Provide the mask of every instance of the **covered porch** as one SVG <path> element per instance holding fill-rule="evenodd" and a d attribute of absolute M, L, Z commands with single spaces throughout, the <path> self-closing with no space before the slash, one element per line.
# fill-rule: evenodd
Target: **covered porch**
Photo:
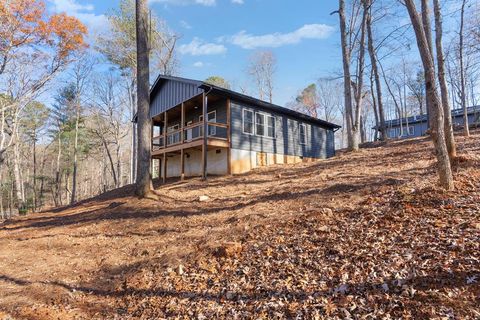
<path fill-rule="evenodd" d="M 159 161 L 158 168 L 158 175 L 164 182 L 167 177 L 177 176 L 183 179 L 187 176 L 201 176 L 206 179 L 208 173 L 219 174 L 230 174 L 230 100 L 221 96 L 202 93 L 191 98 L 162 113 L 152 117 L 152 159 Z M 218 167 L 224 167 L 225 172 L 218 171 Z"/>

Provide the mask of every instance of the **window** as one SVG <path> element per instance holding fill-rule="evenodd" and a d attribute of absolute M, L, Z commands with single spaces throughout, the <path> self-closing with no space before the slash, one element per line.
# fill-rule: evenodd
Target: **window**
<path fill-rule="evenodd" d="M 209 122 L 216 123 L 216 111 L 212 111 L 207 114 L 207 121 Z M 216 126 L 209 126 L 208 129 L 209 135 L 216 135 Z"/>
<path fill-rule="evenodd" d="M 255 128 L 256 135 L 263 136 L 265 135 L 265 115 L 260 113 L 255 113 L 255 124 L 256 124 Z"/>
<path fill-rule="evenodd" d="M 275 138 L 276 136 L 276 117 L 260 112 L 256 112 L 247 109 L 243 109 L 243 133 L 266 137 Z"/>
<path fill-rule="evenodd" d="M 216 110 L 207 113 L 207 122 L 211 122 L 216 123 Z M 208 131 L 209 135 L 216 135 L 216 127 L 214 126 L 208 126 Z M 203 121 L 203 115 L 200 115 L 199 118 L 199 122 Z M 203 127 L 202 125 L 200 129 L 201 135 L 203 135 Z"/>
<path fill-rule="evenodd" d="M 254 112 L 250 110 L 244 109 L 243 110 L 243 132 L 247 134 L 254 134 Z"/>
<path fill-rule="evenodd" d="M 174 132 L 178 130 L 179 130 L 179 124 L 175 124 L 177 125 L 169 126 L 167 129 L 167 144 L 174 144 L 180 142 L 180 132 Z"/>
<path fill-rule="evenodd" d="M 273 116 L 267 116 L 267 136 L 273 138 L 275 138 L 276 134 L 276 118 Z"/>
<path fill-rule="evenodd" d="M 307 141 L 306 132 L 307 132 L 306 125 L 304 124 L 300 124 L 299 129 L 299 134 L 300 144 L 305 145 Z"/>

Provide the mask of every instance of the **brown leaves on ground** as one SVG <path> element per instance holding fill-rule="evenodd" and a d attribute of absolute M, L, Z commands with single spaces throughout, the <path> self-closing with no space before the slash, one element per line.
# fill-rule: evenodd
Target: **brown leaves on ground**
<path fill-rule="evenodd" d="M 131 186 L 101 196 L 76 206 L 0 224 L 0 315 L 34 319 L 69 318 L 136 318 L 255 319 L 288 318 L 322 319 L 331 318 L 478 319 L 480 315 L 480 197 L 479 134 L 467 139 L 458 136 L 459 159 L 454 163 L 456 191 L 448 193 L 438 188 L 431 143 L 423 139 L 396 142 L 319 162 L 261 169 L 242 176 L 212 178 L 205 183 L 195 179 L 184 182 L 173 182 L 157 189 L 162 201 L 140 200 L 133 196 Z M 209 201 L 199 201 L 201 196 L 207 196 Z"/>

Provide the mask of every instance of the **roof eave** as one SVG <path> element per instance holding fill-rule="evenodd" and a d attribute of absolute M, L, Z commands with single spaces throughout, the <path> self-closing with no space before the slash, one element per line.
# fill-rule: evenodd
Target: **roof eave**
<path fill-rule="evenodd" d="M 288 114 L 294 117 L 303 119 L 307 121 L 312 122 L 324 127 L 329 128 L 335 131 L 341 128 L 339 125 L 307 115 L 294 110 L 290 109 L 277 105 L 252 97 L 230 90 L 206 83 L 201 83 L 203 84 L 199 87 L 204 90 L 211 89 L 219 93 L 236 98 L 238 100 L 254 104 L 263 107 L 267 108 L 273 111 L 277 111 L 283 114 Z"/>

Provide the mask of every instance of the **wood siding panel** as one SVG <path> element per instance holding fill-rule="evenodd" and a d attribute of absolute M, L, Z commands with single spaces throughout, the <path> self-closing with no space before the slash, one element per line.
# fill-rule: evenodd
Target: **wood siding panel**
<path fill-rule="evenodd" d="M 172 108 L 184 101 L 189 99 L 203 92 L 197 85 L 193 84 L 170 80 L 166 80 L 162 87 L 155 95 L 152 99 L 151 103 L 150 112 L 150 116 L 152 117 Z"/>
<path fill-rule="evenodd" d="M 335 151 L 334 146 L 334 134 L 332 130 L 329 130 L 307 122 L 299 121 L 281 114 L 265 111 L 258 107 L 232 101 L 231 108 L 231 142 L 232 148 L 251 151 L 262 152 L 312 158 L 326 158 L 334 155 Z M 243 131 L 242 113 L 244 108 L 274 116 L 276 117 L 276 138 L 272 138 L 246 134 Z M 299 126 L 300 122 L 306 124 L 307 132 L 307 144 L 301 145 L 299 141 Z"/>

